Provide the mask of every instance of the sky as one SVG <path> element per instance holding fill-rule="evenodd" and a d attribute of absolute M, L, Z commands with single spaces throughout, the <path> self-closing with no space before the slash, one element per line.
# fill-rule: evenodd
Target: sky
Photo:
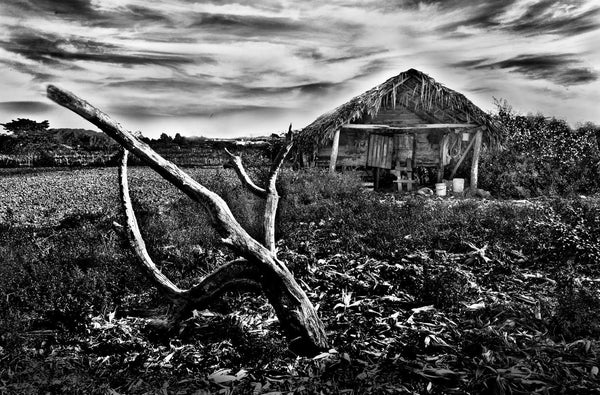
<path fill-rule="evenodd" d="M 152 2 L 145 0 L 3 0 L 0 4 L 0 124 L 21 117 L 49 121 L 51 126 L 95 129 L 91 124 L 45 98 L 46 85 L 55 84 L 84 98 L 130 130 L 140 130 L 148 137 L 157 137 L 163 132 L 187 136 L 228 137 L 265 135 L 285 131 L 291 122 L 297 130 L 326 112 L 407 69 L 416 68 L 450 88 L 460 92 L 485 111 L 494 111 L 494 98 L 506 99 L 516 112 L 560 117 L 573 125 L 587 120 L 600 125 L 600 0 L 366 0 L 360 1 L 338 0 L 248 0 L 214 1 L 168 0 Z"/>

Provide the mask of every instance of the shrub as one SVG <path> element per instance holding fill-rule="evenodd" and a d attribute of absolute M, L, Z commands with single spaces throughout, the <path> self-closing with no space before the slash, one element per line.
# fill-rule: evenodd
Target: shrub
<path fill-rule="evenodd" d="M 547 202 L 538 212 L 539 215 L 528 219 L 527 227 L 532 243 L 532 255 L 536 255 L 539 260 L 560 265 L 564 262 L 571 261 L 575 263 L 579 271 L 585 272 L 596 264 L 600 258 L 600 207 L 594 199 L 567 199 L 557 198 Z"/>
<path fill-rule="evenodd" d="M 0 288 L 0 313 L 2 325 L 26 319 L 30 325 L 55 326 L 77 329 L 90 312 L 99 312 L 117 305 L 128 295 L 141 293 L 144 288 L 144 282 L 140 272 L 130 263 L 131 259 L 126 250 L 121 250 L 122 238 L 112 229 L 112 221 L 108 218 L 77 216 L 77 218 L 67 218 L 59 225 L 53 228 L 30 228 L 12 227 L 2 232 L 0 252 L 4 259 L 0 269 L 2 284 Z"/>
<path fill-rule="evenodd" d="M 563 120 L 536 115 L 523 116 L 514 114 L 505 103 L 501 103 L 495 119 L 505 125 L 506 133 L 501 139 L 502 151 L 487 151 L 482 154 L 480 173 L 480 186 L 497 196 L 508 198 L 526 198 L 544 195 L 559 195 L 564 196 L 579 193 L 593 193 L 600 190 L 600 168 L 597 136 L 600 131 L 598 127 L 590 123 L 580 125 L 574 130 Z"/>
<path fill-rule="evenodd" d="M 420 292 L 420 298 L 423 304 L 432 304 L 437 307 L 444 308 L 458 307 L 460 301 L 464 300 L 466 296 L 468 288 L 468 279 L 463 272 L 451 266 L 441 265 L 433 265 L 429 264 L 424 266 L 423 275 L 423 286 Z"/>
<path fill-rule="evenodd" d="M 558 277 L 556 287 L 557 307 L 551 323 L 555 334 L 571 340 L 589 336 L 597 338 L 600 334 L 600 316 L 597 314 L 600 309 L 600 285 L 594 282 L 584 281 L 576 276 L 572 267 L 566 267 Z"/>

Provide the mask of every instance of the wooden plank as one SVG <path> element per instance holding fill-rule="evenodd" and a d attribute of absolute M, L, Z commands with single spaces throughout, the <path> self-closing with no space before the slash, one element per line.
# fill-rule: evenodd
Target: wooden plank
<path fill-rule="evenodd" d="M 393 159 L 393 138 L 390 136 L 386 136 L 378 134 L 373 134 L 369 136 L 369 144 L 366 164 L 371 167 L 386 168 L 388 169 L 392 167 Z"/>
<path fill-rule="evenodd" d="M 417 152 L 417 136 L 416 134 L 412 134 L 413 138 L 413 143 L 412 162 L 412 167 L 415 168 L 417 167 L 417 160 L 416 156 Z"/>
<path fill-rule="evenodd" d="M 374 166 L 376 167 L 380 167 L 377 165 L 379 165 L 381 158 L 381 138 L 379 135 L 375 135 L 375 157 Z"/>
<path fill-rule="evenodd" d="M 381 135 L 376 135 L 377 146 L 376 148 L 377 152 L 376 163 L 375 165 L 379 168 L 381 167 L 382 158 L 383 154 L 383 139 Z"/>
<path fill-rule="evenodd" d="M 381 156 L 380 167 L 382 168 L 386 168 L 388 143 L 387 145 L 388 138 L 387 140 L 384 136 L 381 136 L 381 151 L 382 149 Z"/>
<path fill-rule="evenodd" d="M 390 135 L 386 137 L 387 143 L 386 141 L 387 148 L 385 166 L 386 169 L 391 169 L 393 166 L 393 147 L 394 147 L 393 143 L 393 139 Z"/>
<path fill-rule="evenodd" d="M 437 181 L 438 183 L 442 182 L 445 168 L 444 160 L 445 158 L 445 152 L 447 148 L 448 142 L 448 134 L 444 134 L 440 143 L 439 156 L 439 165 L 438 170 Z"/>
<path fill-rule="evenodd" d="M 375 142 L 375 135 L 370 135 L 369 138 L 368 148 L 367 161 L 367 166 L 368 166 L 372 167 L 373 165 L 374 160 Z"/>
<path fill-rule="evenodd" d="M 481 126 L 476 124 L 468 123 L 446 123 L 442 124 L 441 123 L 437 124 L 419 124 L 409 125 L 401 127 L 390 127 L 389 125 L 381 124 L 348 124 L 344 125 L 344 128 L 353 129 L 375 129 L 398 130 L 425 129 L 434 129 L 457 128 L 473 128 Z"/>
<path fill-rule="evenodd" d="M 380 156 L 379 149 L 379 135 L 375 135 L 373 136 L 374 152 L 374 158 L 372 162 L 372 164 L 374 167 L 378 167 L 377 165 L 379 162 L 379 154 Z"/>

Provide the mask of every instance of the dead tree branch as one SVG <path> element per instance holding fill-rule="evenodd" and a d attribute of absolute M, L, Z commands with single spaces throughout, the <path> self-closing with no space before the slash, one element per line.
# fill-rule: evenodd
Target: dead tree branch
<path fill-rule="evenodd" d="M 229 162 L 234 168 L 241 182 L 255 195 L 266 200 L 263 225 L 264 239 L 264 244 L 272 253 L 276 253 L 275 232 L 275 225 L 276 213 L 279 201 L 279 196 L 276 187 L 276 181 L 280 170 L 293 145 L 293 140 L 292 125 L 290 124 L 285 143 L 278 152 L 275 159 L 272 164 L 267 181 L 267 185 L 266 189 L 257 186 L 250 178 L 244 168 L 241 157 L 234 155 L 226 149 L 225 150 L 229 157 Z"/>
<path fill-rule="evenodd" d="M 276 253 L 275 232 L 275 227 L 276 213 L 280 197 L 276 189 L 276 181 L 280 170 L 293 145 L 293 140 L 292 125 L 290 124 L 285 143 L 278 153 L 271 167 L 267 184 L 267 195 L 266 199 L 264 221 L 263 225 L 264 231 L 265 245 L 272 253 Z"/>
<path fill-rule="evenodd" d="M 247 187 L 249 191 L 255 195 L 260 198 L 266 198 L 267 194 L 266 190 L 256 185 L 247 173 L 243 165 L 241 157 L 233 154 L 227 149 L 225 147 L 225 151 L 229 157 L 229 162 L 233 167 L 235 171 L 243 185 Z"/>
<path fill-rule="evenodd" d="M 95 125 L 117 141 L 123 147 L 136 155 L 167 180 L 194 200 L 202 204 L 211 215 L 216 228 L 222 238 L 222 242 L 229 245 L 248 261 L 248 266 L 255 266 L 259 273 L 261 287 L 275 311 L 282 327 L 290 343 L 290 347 L 303 354 L 313 354 L 327 347 L 328 343 L 323 326 L 313 306 L 285 264 L 276 258 L 273 247 L 268 249 L 251 237 L 234 218 L 229 208 L 222 198 L 196 181 L 172 163 L 164 159 L 138 138 L 108 116 L 84 100 L 69 92 L 50 85 L 47 90 L 48 97 L 59 104 L 75 112 Z M 173 284 L 166 283 L 161 286 L 175 296 L 180 290 Z M 146 252 L 144 247 L 134 236 L 133 240 L 137 245 L 136 254 Z M 156 279 L 161 277 L 147 266 L 146 270 Z M 281 165 L 274 166 L 271 171 L 271 176 L 276 175 Z M 275 181 L 269 181 L 270 188 L 274 189 Z M 150 262 L 147 257 L 143 261 L 145 266 Z M 199 294 L 202 287 L 195 287 Z M 232 272 L 227 270 L 223 274 Z M 136 236 L 131 230 L 131 235 Z"/>
<path fill-rule="evenodd" d="M 175 299 L 181 296 L 184 292 L 167 278 L 157 267 L 149 255 L 146 248 L 145 243 L 141 235 L 132 205 L 129 191 L 127 175 L 127 170 L 128 150 L 123 150 L 121 162 L 119 169 L 119 175 L 120 197 L 125 215 L 127 235 L 131 246 L 135 254 L 141 263 L 146 275 L 150 278 L 165 295 L 171 299 Z"/>
<path fill-rule="evenodd" d="M 198 284 L 187 290 L 182 290 L 170 281 L 155 265 L 148 253 L 143 239 L 141 235 L 130 197 L 127 175 L 127 169 L 128 151 L 124 149 L 119 170 L 119 180 L 121 201 L 125 215 L 127 235 L 134 252 L 146 270 L 147 274 L 158 284 L 160 289 L 171 299 L 178 299 L 182 298 L 201 305 L 204 300 L 208 301 L 235 287 L 234 284 L 245 284 L 249 286 L 255 286 L 259 284 L 259 272 L 257 266 L 249 265 L 247 260 L 242 258 L 232 261 L 222 266 L 206 277 Z"/>

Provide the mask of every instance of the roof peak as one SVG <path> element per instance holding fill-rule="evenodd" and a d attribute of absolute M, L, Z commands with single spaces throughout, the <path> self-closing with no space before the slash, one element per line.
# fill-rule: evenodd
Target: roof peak
<path fill-rule="evenodd" d="M 410 68 L 357 96 L 333 110 L 323 114 L 301 132 L 301 140 L 309 139 L 320 144 L 331 139 L 334 132 L 343 125 L 370 116 L 374 118 L 382 107 L 394 107 L 398 105 L 404 106 L 415 113 L 438 123 L 474 123 L 486 126 L 494 136 L 500 130 L 491 117 L 469 100 L 464 95 L 442 85 L 426 74 L 414 68 Z"/>

